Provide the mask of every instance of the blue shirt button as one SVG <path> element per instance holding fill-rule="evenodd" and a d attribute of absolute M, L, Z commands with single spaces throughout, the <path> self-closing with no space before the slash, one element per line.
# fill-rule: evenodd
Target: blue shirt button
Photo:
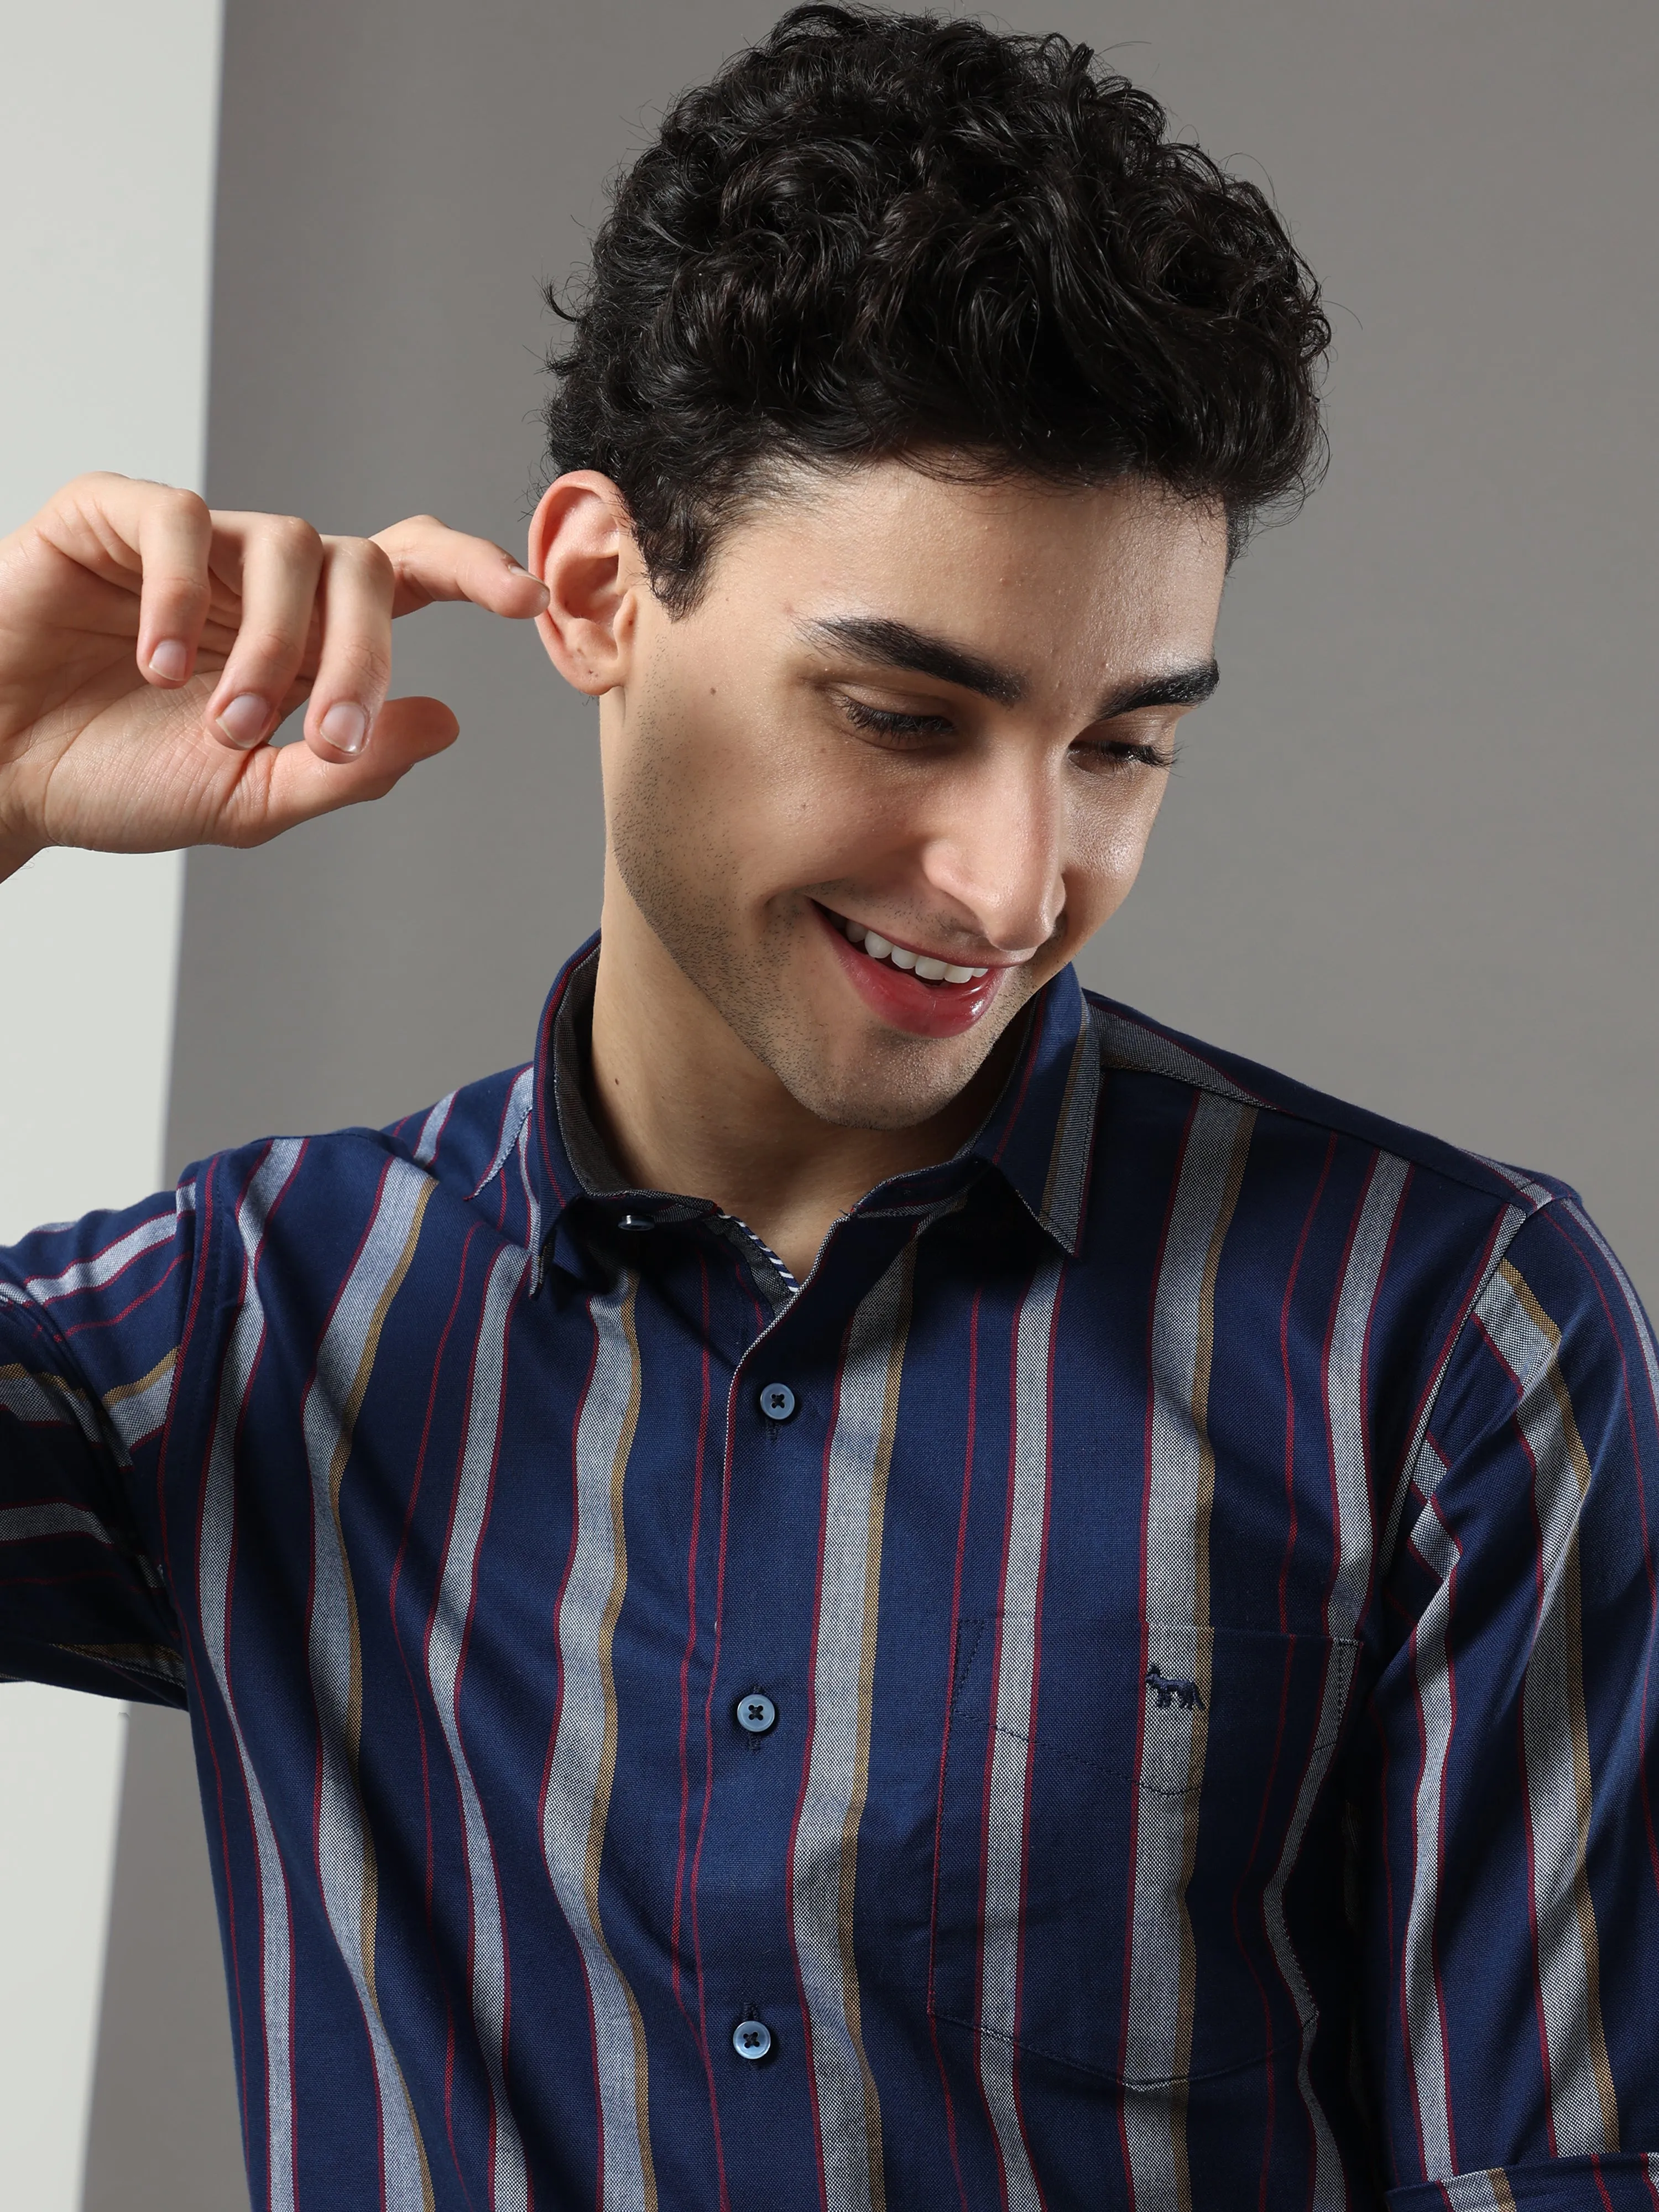
<path fill-rule="evenodd" d="M 732 2039 L 733 2048 L 740 2057 L 750 2062 L 759 2061 L 767 2056 L 771 2047 L 772 2037 L 769 2027 L 759 2020 L 749 2019 L 739 2023 L 733 2032 Z"/>
<path fill-rule="evenodd" d="M 735 1711 L 738 1724 L 748 1733 L 757 1735 L 768 1732 L 775 1724 L 777 1716 L 775 1703 L 763 1693 L 755 1692 L 738 1699 Z"/>
<path fill-rule="evenodd" d="M 764 1386 L 760 1392 L 759 1402 L 763 1413 L 773 1421 L 781 1423 L 787 1421 L 794 1413 L 797 1405 L 796 1395 L 787 1384 L 773 1382 Z"/>

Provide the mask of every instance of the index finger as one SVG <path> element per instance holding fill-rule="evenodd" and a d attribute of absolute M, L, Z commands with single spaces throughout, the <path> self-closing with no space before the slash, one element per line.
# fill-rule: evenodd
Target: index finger
<path fill-rule="evenodd" d="M 514 556 L 490 540 L 452 530 L 434 516 L 423 515 L 408 519 L 376 535 L 374 540 L 392 562 L 395 578 L 392 614 L 398 617 L 440 600 L 466 600 L 510 619 L 531 619 L 544 611 L 550 598 L 546 586 L 521 565 Z"/>

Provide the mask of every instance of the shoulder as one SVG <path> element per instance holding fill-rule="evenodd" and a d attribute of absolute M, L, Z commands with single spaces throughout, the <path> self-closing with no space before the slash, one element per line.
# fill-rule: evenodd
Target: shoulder
<path fill-rule="evenodd" d="M 526 1066 L 506 1070 L 460 1088 L 384 1127 L 349 1127 L 315 1135 L 272 1135 L 212 1156 L 185 1169 L 185 1185 L 207 1219 L 207 1231 L 259 1237 L 268 1222 L 283 1243 L 290 1243 L 301 1222 L 308 1237 L 329 1247 L 342 1236 L 352 1240 L 387 1190 L 422 1184 L 433 1196 L 466 1210 L 501 1182 L 532 1108 L 531 1069 Z M 488 1209 L 499 1228 L 501 1206 Z M 280 1231 L 275 1217 L 288 1218 Z"/>
<path fill-rule="evenodd" d="M 1416 1171 L 1417 1179 L 1444 1188 L 1514 1213 L 1516 1224 L 1559 1200 L 1577 1203 L 1577 1193 L 1558 1178 L 1487 1158 L 1316 1090 L 1245 1057 L 1178 1032 L 1128 1007 L 1091 992 L 1085 994 L 1104 1073 L 1145 1079 L 1168 1087 L 1168 1104 L 1185 1113 L 1195 1099 L 1207 1095 L 1273 1118 L 1276 1135 L 1293 1152 L 1299 1143 L 1322 1151 L 1332 1140 L 1361 1148 Z"/>

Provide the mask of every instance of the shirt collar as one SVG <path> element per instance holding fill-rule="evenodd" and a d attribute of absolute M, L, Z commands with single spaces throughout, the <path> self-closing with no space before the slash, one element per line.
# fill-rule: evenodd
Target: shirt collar
<path fill-rule="evenodd" d="M 856 1213 L 921 1211 L 950 1197 L 982 1172 L 994 1170 L 1011 1186 L 1038 1224 L 1071 1255 L 1079 1250 L 1100 1081 L 1100 1052 L 1087 1000 L 1069 964 L 1041 991 L 1021 1018 L 1023 1031 L 1013 1065 L 987 1121 L 957 1154 L 936 1166 L 890 1179 L 860 1200 Z M 585 1268 L 565 1217 L 577 1200 L 592 1200 L 622 1218 L 634 1214 L 659 1224 L 717 1212 L 710 1201 L 629 1187 L 622 1181 L 588 1111 L 584 1088 L 599 945 L 597 933 L 572 955 L 556 981 L 543 1011 L 532 1069 L 529 1168 L 546 1256 L 579 1275 Z"/>

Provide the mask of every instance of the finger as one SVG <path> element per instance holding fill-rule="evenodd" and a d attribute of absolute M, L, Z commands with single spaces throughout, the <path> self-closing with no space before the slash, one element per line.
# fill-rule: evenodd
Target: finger
<path fill-rule="evenodd" d="M 546 585 L 522 567 L 514 556 L 490 540 L 453 531 L 432 516 L 417 516 L 377 534 L 375 539 L 392 562 L 397 580 L 393 611 L 398 617 L 438 600 L 466 600 L 510 619 L 530 619 L 545 611 L 550 599 Z"/>
<path fill-rule="evenodd" d="M 246 846 L 262 844 L 304 822 L 345 807 L 382 798 L 418 763 L 447 749 L 459 733 L 457 719 L 442 701 L 411 696 L 386 703 L 375 727 L 374 746 L 366 753 L 339 763 L 325 759 L 302 743 L 263 750 L 251 758 L 224 825 L 225 842 Z"/>
<path fill-rule="evenodd" d="M 161 689 L 177 689 L 190 678 L 211 596 L 209 562 L 213 524 L 206 503 L 194 493 L 147 483 L 129 487 L 138 497 L 127 531 L 140 560 L 142 575 L 137 659 L 147 681 Z"/>
<path fill-rule="evenodd" d="M 392 562 L 382 549 L 370 539 L 326 539 L 319 595 L 323 622 L 320 655 L 304 726 L 306 742 L 320 758 L 332 764 L 358 756 L 367 744 L 390 681 L 392 616 L 394 580 Z"/>
<path fill-rule="evenodd" d="M 214 570 L 240 588 L 240 619 L 234 643 L 205 711 L 206 720 L 219 741 L 242 750 L 258 744 L 272 732 L 306 654 L 325 556 L 324 541 L 311 526 L 295 517 L 218 515 L 213 549 Z"/>

